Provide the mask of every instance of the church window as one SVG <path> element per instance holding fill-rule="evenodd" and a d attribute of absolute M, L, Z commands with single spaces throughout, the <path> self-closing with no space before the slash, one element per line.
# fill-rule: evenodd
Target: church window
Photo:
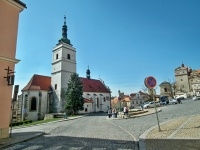
<path fill-rule="evenodd" d="M 55 84 L 55 90 L 57 90 L 57 84 Z"/>
<path fill-rule="evenodd" d="M 71 60 L 70 59 L 70 54 L 68 54 L 67 57 L 67 59 Z"/>
<path fill-rule="evenodd" d="M 99 108 L 99 98 L 97 96 L 97 108 Z"/>
<path fill-rule="evenodd" d="M 31 110 L 33 111 L 36 110 L 36 98 L 34 96 L 31 100 L 31 104 L 30 109 Z"/>
<path fill-rule="evenodd" d="M 87 112 L 87 108 L 85 108 L 85 112 Z"/>
<path fill-rule="evenodd" d="M 167 92 L 168 91 L 167 88 L 164 88 L 164 92 Z"/>
<path fill-rule="evenodd" d="M 58 59 L 58 54 L 56 54 L 56 59 Z"/>
<path fill-rule="evenodd" d="M 104 99 L 103 97 L 105 103 L 106 99 L 104 96 Z"/>

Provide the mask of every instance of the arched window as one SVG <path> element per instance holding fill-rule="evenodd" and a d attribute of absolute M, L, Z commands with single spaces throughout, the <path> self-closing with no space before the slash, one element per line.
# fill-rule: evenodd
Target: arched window
<path fill-rule="evenodd" d="M 167 88 L 164 88 L 164 92 L 167 92 Z"/>
<path fill-rule="evenodd" d="M 68 54 L 67 57 L 67 59 L 71 60 L 70 59 L 70 54 Z"/>
<path fill-rule="evenodd" d="M 99 98 L 97 96 L 97 108 L 99 108 Z"/>
<path fill-rule="evenodd" d="M 36 98 L 34 96 L 31 100 L 31 104 L 30 109 L 31 111 L 35 111 L 36 109 Z"/>

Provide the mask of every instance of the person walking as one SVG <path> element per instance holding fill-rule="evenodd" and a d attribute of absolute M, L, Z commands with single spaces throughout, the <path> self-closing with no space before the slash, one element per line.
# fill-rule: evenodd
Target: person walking
<path fill-rule="evenodd" d="M 128 108 L 129 107 L 125 106 L 123 111 L 124 113 L 124 118 L 126 118 L 127 120 L 128 116 Z"/>
<path fill-rule="evenodd" d="M 108 118 L 111 118 L 112 114 L 112 112 L 111 108 L 109 109 L 108 110 Z"/>
<path fill-rule="evenodd" d="M 112 111 L 112 116 L 113 118 L 117 118 L 117 112 L 116 108 L 113 108 Z"/>

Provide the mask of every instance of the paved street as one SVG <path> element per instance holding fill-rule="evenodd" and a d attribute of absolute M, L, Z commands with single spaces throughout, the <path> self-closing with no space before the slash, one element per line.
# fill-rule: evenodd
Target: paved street
<path fill-rule="evenodd" d="M 158 113 L 159 121 L 160 123 L 173 119 L 180 117 L 188 116 L 191 115 L 200 114 L 200 100 L 198 101 L 194 101 L 191 99 L 189 100 L 182 100 L 182 104 L 170 105 L 165 106 L 163 107 L 159 107 L 163 110 L 162 111 Z M 123 120 L 111 120 L 109 121 L 115 124 L 115 125 L 124 127 L 125 129 L 136 137 L 137 140 L 141 134 L 151 127 L 154 126 L 158 125 L 156 117 L 156 114 L 150 114 L 152 115 L 144 116 L 138 118 Z"/>
<path fill-rule="evenodd" d="M 60 149 L 75 150 L 106 150 L 110 149 L 117 150 L 132 150 L 137 149 L 137 145 L 134 141 L 138 140 L 140 134 L 144 133 L 148 129 L 153 126 L 157 125 L 156 115 L 154 114 L 149 115 L 136 118 L 127 119 L 107 119 L 105 114 L 98 113 L 75 120 L 65 121 L 64 122 L 50 123 L 45 125 L 35 126 L 22 129 L 27 132 L 42 131 L 46 132 L 47 134 L 35 139 L 15 145 L 12 147 L 7 148 L 7 150 L 19 150 L 23 149 L 25 150 L 42 149 L 49 150 Z M 160 123 L 169 120 L 179 117 L 192 115 L 196 114 L 200 114 L 200 101 L 186 100 L 182 100 L 183 104 L 171 105 L 161 107 L 162 111 L 158 113 Z"/>

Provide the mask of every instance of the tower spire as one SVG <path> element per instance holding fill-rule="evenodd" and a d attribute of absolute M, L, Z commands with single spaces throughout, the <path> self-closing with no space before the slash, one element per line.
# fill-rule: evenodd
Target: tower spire
<path fill-rule="evenodd" d="M 66 21 L 66 17 L 64 14 L 64 25 L 62 27 L 62 38 L 60 39 L 58 44 L 62 43 L 62 42 L 72 45 L 70 42 L 70 41 L 67 37 L 67 28 Z"/>
<path fill-rule="evenodd" d="M 87 79 L 90 79 L 90 74 L 89 65 L 88 68 L 86 72 L 86 75 Z"/>

